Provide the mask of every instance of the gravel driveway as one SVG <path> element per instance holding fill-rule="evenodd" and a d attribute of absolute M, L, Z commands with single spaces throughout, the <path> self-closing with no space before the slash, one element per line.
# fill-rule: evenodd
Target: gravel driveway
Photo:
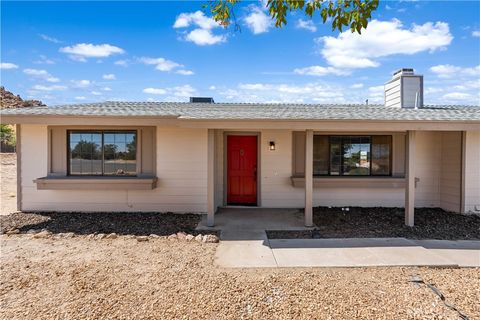
<path fill-rule="evenodd" d="M 425 282 L 433 284 L 445 295 L 447 301 L 455 305 L 472 319 L 480 318 L 479 292 L 480 284 L 479 269 L 378 268 L 330 269 L 220 269 L 213 266 L 213 257 L 217 245 L 177 240 L 153 239 L 142 243 L 123 235 L 113 240 L 93 240 L 81 235 L 66 239 L 32 239 L 30 235 L 0 236 L 2 248 L 0 287 L 0 319 L 97 319 L 101 318 L 122 319 L 267 319 L 458 319 L 458 313 L 448 308 L 428 287 L 410 282 L 413 275 L 419 274 Z"/>

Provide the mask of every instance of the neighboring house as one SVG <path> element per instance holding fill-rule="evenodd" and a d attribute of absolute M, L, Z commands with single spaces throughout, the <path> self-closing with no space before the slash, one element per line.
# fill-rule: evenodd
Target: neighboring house
<path fill-rule="evenodd" d="M 406 224 L 414 225 L 414 207 L 437 207 L 456 212 L 480 213 L 480 108 L 460 106 L 423 106 L 423 76 L 414 75 L 412 69 L 401 69 L 385 86 L 386 105 L 237 104 L 215 103 L 205 98 L 189 103 L 112 102 L 3 110 L 1 123 L 16 123 L 18 132 L 18 208 L 25 211 L 107 211 L 208 212 L 208 223 L 213 226 L 216 209 L 223 206 L 254 206 L 272 208 L 305 208 L 305 225 L 312 226 L 312 206 L 368 206 L 405 207 Z"/>

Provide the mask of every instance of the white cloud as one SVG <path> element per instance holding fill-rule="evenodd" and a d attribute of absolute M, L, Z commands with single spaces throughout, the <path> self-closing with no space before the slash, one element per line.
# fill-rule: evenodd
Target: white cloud
<path fill-rule="evenodd" d="M 56 85 L 47 86 L 41 85 L 34 85 L 32 88 L 32 90 L 41 91 L 57 91 L 66 90 L 67 88 L 66 86 Z"/>
<path fill-rule="evenodd" d="M 451 101 L 463 101 L 470 100 L 474 97 L 471 94 L 458 92 L 450 92 L 452 93 L 448 93 L 442 96 L 442 98 Z"/>
<path fill-rule="evenodd" d="M 97 91 L 91 91 L 91 94 L 97 96 L 102 95 L 102 93 Z"/>
<path fill-rule="evenodd" d="M 29 76 L 39 78 L 44 80 L 48 82 L 58 82 L 61 80 L 55 77 L 54 77 L 45 70 L 35 69 L 24 69 L 23 72 Z"/>
<path fill-rule="evenodd" d="M 74 87 L 79 88 L 85 88 L 91 85 L 93 83 L 89 80 L 71 80 L 72 83 Z"/>
<path fill-rule="evenodd" d="M 386 21 L 372 20 L 362 34 L 353 33 L 349 30 L 341 33 L 336 37 L 328 36 L 315 39 L 319 43 L 323 43 L 324 45 L 320 52 L 330 65 L 339 68 L 358 68 L 377 67 L 381 64 L 376 60 L 379 58 L 397 54 L 411 55 L 423 51 L 433 51 L 442 49 L 449 45 L 453 38 L 449 30 L 448 24 L 444 22 L 428 22 L 422 25 L 414 25 L 409 29 L 404 28 L 402 24 L 399 20 L 395 19 L 391 21 Z"/>
<path fill-rule="evenodd" d="M 216 90 L 216 86 L 212 85 L 209 87 L 209 90 L 213 90 L 212 91 Z"/>
<path fill-rule="evenodd" d="M 128 60 L 118 60 L 113 63 L 116 65 L 122 66 L 124 67 L 128 66 Z"/>
<path fill-rule="evenodd" d="M 149 87 L 151 88 L 147 88 L 143 89 L 143 92 L 148 94 L 163 95 L 167 93 L 167 90 L 160 88 L 155 88 Z"/>
<path fill-rule="evenodd" d="M 193 96 L 196 92 L 196 89 L 189 85 L 182 85 L 184 86 L 179 86 L 172 88 L 173 94 L 178 97 L 189 97 Z"/>
<path fill-rule="evenodd" d="M 113 90 L 109 87 L 103 87 L 102 90 L 105 91 L 111 91 Z"/>
<path fill-rule="evenodd" d="M 329 83 L 313 82 L 314 83 L 296 84 L 289 84 L 285 83 L 281 84 L 263 83 L 240 83 L 236 89 L 231 88 L 218 90 L 218 94 L 230 101 L 251 102 L 280 103 L 344 103 L 348 101 L 353 101 L 357 96 L 353 94 L 351 89 L 347 89 L 341 86 Z"/>
<path fill-rule="evenodd" d="M 56 63 L 52 60 L 48 58 L 44 55 L 40 55 L 38 60 L 34 61 L 35 64 L 54 64 Z"/>
<path fill-rule="evenodd" d="M 143 58 L 139 58 L 139 61 L 144 64 L 149 65 L 155 65 L 156 70 L 167 72 L 165 71 L 170 71 L 178 67 L 182 67 L 184 66 L 176 62 L 162 58 L 157 58 L 141 57 Z"/>
<path fill-rule="evenodd" d="M 177 29 L 182 28 L 194 27 L 194 29 L 188 32 L 183 36 L 181 38 L 186 41 L 192 42 L 200 46 L 211 45 L 219 43 L 226 41 L 226 36 L 222 35 L 216 35 L 211 31 L 215 28 L 220 27 L 219 23 L 214 21 L 211 17 L 206 17 L 202 11 L 197 11 L 192 13 L 182 13 L 177 17 L 175 22 L 173 28 Z"/>
<path fill-rule="evenodd" d="M 226 37 L 223 35 L 216 35 L 211 32 L 211 30 L 205 29 L 197 28 L 188 33 L 187 34 L 184 39 L 187 41 L 192 42 L 198 45 L 202 46 L 207 45 L 211 45 L 219 43 L 224 42 L 226 41 Z"/>
<path fill-rule="evenodd" d="M 352 84 L 350 87 L 350 88 L 355 89 L 359 89 L 364 87 L 364 84 L 362 83 L 354 83 L 356 84 Z"/>
<path fill-rule="evenodd" d="M 143 92 L 149 94 L 160 95 L 164 95 L 168 94 L 173 96 L 171 97 L 167 97 L 166 100 L 178 100 L 178 98 L 187 98 L 192 96 L 196 93 L 196 89 L 189 85 L 182 85 L 184 86 L 179 86 L 168 88 L 155 88 L 151 87 L 143 89 Z"/>
<path fill-rule="evenodd" d="M 75 99 L 78 100 L 84 100 L 87 98 L 83 96 L 76 96 Z"/>
<path fill-rule="evenodd" d="M 304 29 L 312 32 L 316 32 L 317 31 L 317 27 L 315 25 L 312 20 L 307 20 L 299 19 L 298 21 L 297 19 L 296 27 L 300 29 Z"/>
<path fill-rule="evenodd" d="M 270 16 L 265 13 L 260 7 L 256 6 L 250 6 L 250 12 L 244 19 L 247 26 L 254 34 L 259 34 L 263 33 L 268 32 L 271 27 L 273 26 L 273 22 Z"/>
<path fill-rule="evenodd" d="M 116 80 L 116 78 L 115 74 L 105 74 L 101 77 L 105 80 Z"/>
<path fill-rule="evenodd" d="M 298 68 L 294 69 L 294 73 L 297 74 L 301 75 L 318 76 L 324 76 L 330 74 L 341 75 L 345 75 L 349 73 L 347 72 L 333 67 L 311 66 L 310 67 L 300 68 Z"/>
<path fill-rule="evenodd" d="M 51 37 L 47 35 L 43 34 L 39 34 L 39 37 L 46 41 L 47 41 L 58 44 L 58 43 L 62 43 L 63 42 L 53 37 Z"/>
<path fill-rule="evenodd" d="M 84 43 L 80 43 L 72 46 L 63 47 L 59 49 L 60 52 L 68 54 L 71 59 L 78 61 L 85 62 L 87 58 L 103 58 L 108 57 L 112 55 L 119 54 L 123 54 L 125 51 L 121 48 L 108 44 L 101 44 L 97 45 Z"/>
<path fill-rule="evenodd" d="M 430 71 L 436 74 L 440 78 L 447 78 L 465 76 L 480 76 L 480 65 L 473 67 L 463 67 L 446 64 L 442 65 L 438 65 L 430 67 Z"/>
<path fill-rule="evenodd" d="M 0 69 L 17 69 L 18 67 L 18 65 L 11 63 L 7 63 L 4 62 L 0 63 Z"/>
<path fill-rule="evenodd" d="M 190 70 L 185 70 L 181 69 L 183 70 L 177 70 L 176 73 L 182 75 L 194 75 L 194 72 Z"/>
<path fill-rule="evenodd" d="M 476 31 L 472 31 L 472 36 L 475 37 L 480 37 L 480 30 Z"/>
<path fill-rule="evenodd" d="M 182 13 L 177 17 L 175 22 L 172 28 L 184 28 L 188 27 L 192 25 L 196 25 L 202 29 L 210 30 L 219 26 L 219 23 L 214 21 L 211 17 L 206 17 L 202 11 L 197 11 L 193 13 Z"/>

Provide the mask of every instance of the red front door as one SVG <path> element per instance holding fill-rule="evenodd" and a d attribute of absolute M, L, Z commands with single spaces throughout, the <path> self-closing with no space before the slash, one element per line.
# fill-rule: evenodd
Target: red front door
<path fill-rule="evenodd" d="M 231 205 L 257 205 L 257 136 L 251 136 L 229 135 L 227 139 L 227 203 Z"/>

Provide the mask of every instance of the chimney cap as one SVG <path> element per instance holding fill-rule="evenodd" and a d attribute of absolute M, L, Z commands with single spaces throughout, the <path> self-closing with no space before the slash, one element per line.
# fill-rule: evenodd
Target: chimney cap
<path fill-rule="evenodd" d="M 214 101 L 213 97 L 190 97 L 190 103 L 214 103 Z"/>
<path fill-rule="evenodd" d="M 395 77 L 403 75 L 414 75 L 414 69 L 412 68 L 402 68 L 397 70 L 393 73 L 393 77 Z"/>

